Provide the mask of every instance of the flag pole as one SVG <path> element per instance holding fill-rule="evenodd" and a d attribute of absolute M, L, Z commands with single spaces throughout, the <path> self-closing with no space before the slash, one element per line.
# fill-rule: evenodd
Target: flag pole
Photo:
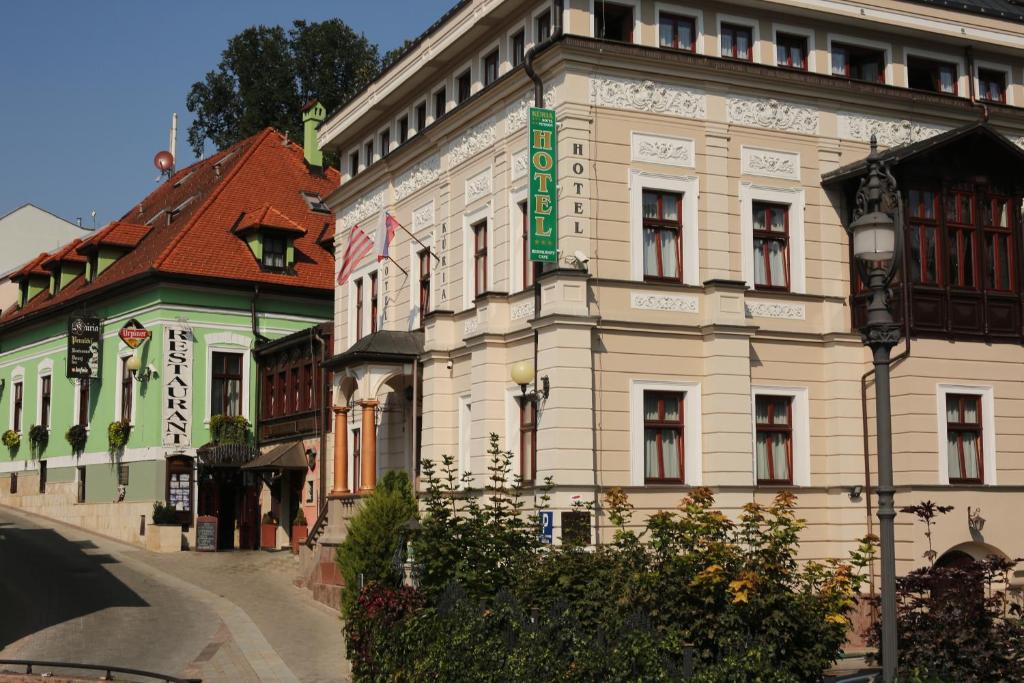
<path fill-rule="evenodd" d="M 386 258 L 402 271 L 405 276 L 408 277 L 408 272 L 396 261 L 389 255 L 385 256 L 385 258 Z"/>
<path fill-rule="evenodd" d="M 431 254 L 436 261 L 440 262 L 440 258 L 431 248 L 424 244 L 410 231 L 393 216 L 392 216 L 396 224 L 411 237 L 414 241 Z"/>

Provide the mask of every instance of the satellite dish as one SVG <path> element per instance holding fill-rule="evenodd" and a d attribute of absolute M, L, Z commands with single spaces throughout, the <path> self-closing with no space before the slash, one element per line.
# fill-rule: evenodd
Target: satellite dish
<path fill-rule="evenodd" d="M 173 167 L 174 161 L 173 155 L 169 152 L 165 150 L 157 153 L 154 158 L 154 164 L 161 173 L 166 173 Z"/>

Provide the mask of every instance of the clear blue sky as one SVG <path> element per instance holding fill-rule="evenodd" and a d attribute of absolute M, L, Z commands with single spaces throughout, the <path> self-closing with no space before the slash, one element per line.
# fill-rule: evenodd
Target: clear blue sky
<path fill-rule="evenodd" d="M 166 148 L 172 111 L 179 113 L 178 167 L 194 161 L 185 136 L 192 119 L 184 104 L 191 84 L 216 67 L 228 39 L 248 26 L 260 24 L 290 26 L 292 19 L 320 20 L 337 16 L 386 51 L 421 33 L 454 4 L 453 0 L 184 0 L 6 0 L 0 3 L 0 216 L 28 201 L 70 220 L 80 216 L 88 227 L 94 209 L 99 227 L 123 214 L 155 187 L 158 173 L 151 162 L 155 153 Z"/>

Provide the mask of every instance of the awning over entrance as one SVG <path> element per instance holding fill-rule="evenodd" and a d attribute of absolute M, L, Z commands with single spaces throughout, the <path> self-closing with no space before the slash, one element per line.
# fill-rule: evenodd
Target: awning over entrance
<path fill-rule="evenodd" d="M 243 469 L 252 470 L 304 470 L 308 468 L 305 450 L 301 441 L 294 441 L 281 444 L 260 455 L 251 462 L 243 465 Z"/>
<path fill-rule="evenodd" d="M 207 443 L 197 449 L 197 456 L 202 464 L 209 467 L 239 467 L 252 461 L 260 455 L 259 449 L 247 444 L 219 444 Z"/>
<path fill-rule="evenodd" d="M 424 348 L 424 337 L 421 331 L 407 332 L 380 330 L 360 339 L 344 352 L 327 360 L 324 366 L 333 371 L 364 362 L 407 363 L 419 357 Z"/>

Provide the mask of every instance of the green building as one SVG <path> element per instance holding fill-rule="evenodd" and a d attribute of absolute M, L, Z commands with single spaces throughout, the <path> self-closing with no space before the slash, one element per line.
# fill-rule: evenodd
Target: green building
<path fill-rule="evenodd" d="M 339 184 L 337 172 L 323 168 L 320 157 L 269 128 L 209 158 L 176 172 L 117 221 L 50 254 L 42 254 L 9 276 L 19 289 L 18 301 L 0 315 L 0 470 L 0 503 L 100 532 L 130 542 L 145 544 L 155 501 L 174 507 L 178 521 L 193 530 L 196 515 L 215 515 L 220 547 L 257 547 L 260 513 L 282 504 L 286 513 L 288 491 L 304 487 L 305 481 L 282 483 L 276 474 L 241 469 L 259 453 L 250 431 L 240 439 L 234 432 L 256 421 L 261 396 L 252 350 L 260 343 L 283 337 L 332 318 L 334 268 L 332 217 L 319 200 Z M 299 377 L 285 390 L 299 403 L 305 390 Z M 318 122 L 315 114 L 305 124 L 311 128 Z"/>

